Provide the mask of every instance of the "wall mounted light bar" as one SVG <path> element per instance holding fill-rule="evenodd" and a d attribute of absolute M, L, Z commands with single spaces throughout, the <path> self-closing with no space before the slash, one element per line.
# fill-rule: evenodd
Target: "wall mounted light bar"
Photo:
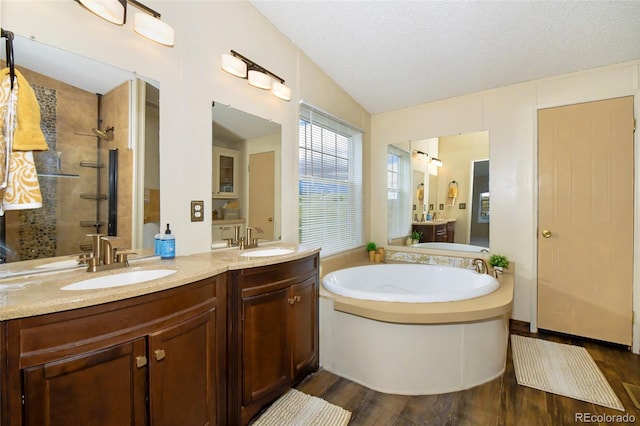
<path fill-rule="evenodd" d="M 221 68 L 228 73 L 237 77 L 247 79 L 252 86 L 271 91 L 273 95 L 283 100 L 290 101 L 291 97 L 291 89 L 284 84 L 285 80 L 251 60 L 231 49 L 230 54 L 223 54 L 221 61 Z"/>
<path fill-rule="evenodd" d="M 126 21 L 127 3 L 131 4 L 146 13 L 135 12 L 134 20 L 134 29 L 136 33 L 148 39 L 163 45 L 171 47 L 174 45 L 175 33 L 172 27 L 160 20 L 161 16 L 159 13 L 136 0 L 74 0 L 99 17 L 117 25 L 124 25 Z"/>
<path fill-rule="evenodd" d="M 429 161 L 433 164 L 438 167 L 441 167 L 444 163 L 439 159 L 435 157 L 431 157 L 429 154 L 418 150 L 414 150 L 413 153 L 414 157 L 419 160 Z"/>

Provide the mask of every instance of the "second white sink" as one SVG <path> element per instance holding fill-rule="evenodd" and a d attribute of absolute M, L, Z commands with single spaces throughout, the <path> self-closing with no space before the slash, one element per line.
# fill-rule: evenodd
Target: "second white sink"
<path fill-rule="evenodd" d="M 130 271 L 107 275 L 78 281 L 61 288 L 61 290 L 89 290 L 116 287 L 136 284 L 161 278 L 171 275 L 178 271 L 171 269 L 149 269 L 143 270 Z"/>
<path fill-rule="evenodd" d="M 269 248 L 267 249 L 263 249 L 243 252 L 243 253 L 239 254 L 244 257 L 260 257 L 277 256 L 289 254 L 294 252 L 294 249 L 284 248 Z"/>

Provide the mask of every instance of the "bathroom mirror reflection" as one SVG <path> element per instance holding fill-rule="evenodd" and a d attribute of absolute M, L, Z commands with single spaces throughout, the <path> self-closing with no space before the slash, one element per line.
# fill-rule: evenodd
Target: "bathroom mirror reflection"
<path fill-rule="evenodd" d="M 49 149 L 41 152 L 34 151 L 34 159 L 42 200 L 42 208 L 15 210 L 7 209 L 3 218 L 3 260 L 18 269 L 19 262 L 92 252 L 91 241 L 86 235 L 92 233 L 119 236 L 121 247 L 140 251 L 145 246 L 143 223 L 158 232 L 159 224 L 159 84 L 132 73 L 40 42 L 16 35 L 14 39 L 14 54 L 16 66 L 33 89 L 40 109 L 40 124 Z"/>
<path fill-rule="evenodd" d="M 280 240 L 281 236 L 280 211 L 281 163 L 281 125 L 272 121 L 214 101 L 212 109 L 212 189 L 212 249 L 228 247 L 227 239 L 235 239 L 236 227 L 240 236 L 245 236 L 247 227 L 254 227 L 253 236 L 262 241 Z"/>
<path fill-rule="evenodd" d="M 441 250 L 472 251 L 490 248 L 489 231 L 489 134 L 485 131 L 465 134 L 406 141 L 389 145 L 387 158 L 388 206 L 388 241 L 390 245 L 407 245 L 412 229 L 423 233 L 419 243 L 413 248 L 429 248 Z M 430 233 L 433 229 L 428 226 L 437 226 L 437 232 Z M 397 175 L 397 183 L 392 179 Z"/>

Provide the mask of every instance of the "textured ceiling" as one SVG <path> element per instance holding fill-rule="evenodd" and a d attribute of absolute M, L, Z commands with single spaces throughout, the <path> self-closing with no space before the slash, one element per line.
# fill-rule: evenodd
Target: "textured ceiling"
<path fill-rule="evenodd" d="M 640 58 L 640 1 L 397 1 L 318 1 L 314 0 L 278 1 L 250 0 L 252 5 L 332 78 L 370 113 L 382 113 L 432 101 L 522 82 L 628 61 Z"/>

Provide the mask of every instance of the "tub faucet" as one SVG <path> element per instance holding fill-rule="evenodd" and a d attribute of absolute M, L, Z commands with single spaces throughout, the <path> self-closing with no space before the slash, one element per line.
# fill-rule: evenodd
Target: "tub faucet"
<path fill-rule="evenodd" d="M 481 273 L 489 274 L 489 269 L 487 264 L 485 260 L 480 258 L 477 258 L 473 259 L 472 264 L 474 265 L 475 269 L 476 272 Z"/>

